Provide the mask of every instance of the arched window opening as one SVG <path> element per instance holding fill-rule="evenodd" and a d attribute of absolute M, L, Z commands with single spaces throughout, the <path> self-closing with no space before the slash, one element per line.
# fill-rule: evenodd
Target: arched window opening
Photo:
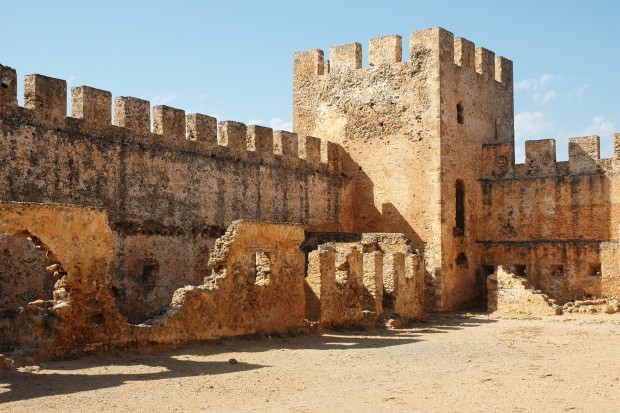
<path fill-rule="evenodd" d="M 456 207 L 454 235 L 457 236 L 465 236 L 465 191 L 463 182 L 461 180 L 457 180 L 455 188 Z"/>

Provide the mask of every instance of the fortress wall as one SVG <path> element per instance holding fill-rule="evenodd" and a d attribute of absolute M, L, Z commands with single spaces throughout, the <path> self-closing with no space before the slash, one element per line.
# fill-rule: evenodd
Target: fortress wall
<path fill-rule="evenodd" d="M 187 115 L 181 110 L 159 105 L 153 108 L 153 128 L 152 132 L 150 102 L 130 97 L 116 97 L 113 106 L 111 93 L 88 87 L 73 88 L 71 95 L 71 117 L 67 117 L 66 81 L 38 75 L 26 75 L 24 107 L 18 107 L 16 96 L 16 72 L 10 68 L 0 65 L 0 73 L 11 81 L 0 93 L 0 200 L 7 201 L 47 202 L 103 207 L 107 213 L 114 235 L 115 254 L 111 266 L 114 291 L 122 312 L 135 322 L 164 309 L 176 288 L 189 284 L 199 284 L 208 272 L 209 253 L 215 240 L 234 219 L 300 223 L 310 230 L 340 231 L 341 197 L 344 179 L 341 173 L 340 149 L 333 143 L 263 127 L 227 121 L 218 124 L 214 118 L 199 114 Z"/>
<path fill-rule="evenodd" d="M 494 142 L 512 142 L 514 138 L 513 131 L 513 91 L 512 62 L 466 39 L 456 37 L 449 31 L 439 29 L 436 34 L 439 38 L 441 69 L 440 75 L 441 91 L 441 243 L 442 259 L 440 276 L 436 275 L 437 288 L 435 292 L 438 307 L 447 310 L 459 309 L 484 301 L 483 293 L 486 283 L 476 271 L 480 254 L 479 247 L 476 241 L 479 236 L 481 200 L 478 181 L 483 165 L 480 161 L 482 144 Z M 464 230 L 457 228 L 456 193 L 457 182 L 464 194 Z"/>
<path fill-rule="evenodd" d="M 436 308 L 458 308 L 476 299 L 475 258 L 477 254 L 476 231 L 479 198 L 477 189 L 481 166 L 479 161 L 483 142 L 513 142 L 512 62 L 472 43 L 440 28 L 415 31 L 410 38 L 410 61 L 402 62 L 402 38 L 394 35 L 371 40 L 369 44 L 369 66 L 362 68 L 362 47 L 358 42 L 332 47 L 327 61 L 322 50 L 311 50 L 295 54 L 294 99 L 294 127 L 297 132 L 324 136 L 342 145 L 350 159 L 345 159 L 344 169 L 352 178 L 346 192 L 347 203 L 343 206 L 351 220 L 345 228 L 354 231 L 392 231 L 405 233 L 417 248 L 425 250 L 427 276 Z M 455 195 L 455 180 L 462 180 L 466 189 L 468 231 L 462 236 L 454 237 Z M 461 252 L 472 258 L 472 266 L 455 266 L 455 259 Z M 457 103 L 464 109 L 465 123 L 457 123 Z"/>
<path fill-rule="evenodd" d="M 410 61 L 402 61 L 402 38 L 394 34 L 369 41 L 369 65 L 362 68 L 362 46 L 358 42 L 331 47 L 328 61 L 321 49 L 295 53 L 294 92 L 294 130 L 299 133 L 324 137 L 341 145 L 346 151 L 343 167 L 346 174 L 351 177 L 345 192 L 346 203 L 341 207 L 347 220 L 342 222 L 345 230 L 359 232 L 403 232 L 412 242 L 414 247 L 425 250 L 427 272 L 431 272 L 440 265 L 439 228 L 439 109 L 439 71 L 436 39 L 421 32 L 414 32 L 410 44 Z"/>
<path fill-rule="evenodd" d="M 483 150 L 484 178 L 480 181 L 482 201 L 482 218 L 479 237 L 484 265 L 500 265 L 513 264 L 525 266 L 528 280 L 548 295 L 561 301 L 566 301 L 586 295 L 617 295 L 620 290 L 620 279 L 618 275 L 618 230 L 614 223 L 618 222 L 619 193 L 617 167 L 620 152 L 615 152 L 613 159 L 600 159 L 598 135 L 569 139 L 569 161 L 556 162 L 555 140 L 526 141 L 526 163 L 515 165 L 513 144 L 484 145 Z M 620 141 L 620 135 L 615 135 L 616 142 Z"/>

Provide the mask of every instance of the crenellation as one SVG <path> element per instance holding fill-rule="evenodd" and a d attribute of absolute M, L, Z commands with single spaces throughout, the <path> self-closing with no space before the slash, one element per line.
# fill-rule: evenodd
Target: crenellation
<path fill-rule="evenodd" d="M 153 133 L 160 135 L 166 140 L 174 142 L 179 142 L 186 139 L 186 121 L 185 112 L 182 110 L 163 105 L 160 105 L 153 107 Z"/>
<path fill-rule="evenodd" d="M 218 125 L 219 146 L 228 148 L 230 154 L 233 154 L 239 156 L 245 155 L 247 148 L 247 129 L 246 125 L 240 122 L 230 121 L 221 121 Z"/>
<path fill-rule="evenodd" d="M 18 109 L 17 92 L 17 77 L 16 70 L 7 66 L 0 65 L 0 113 L 10 113 Z"/>
<path fill-rule="evenodd" d="M 526 159 L 524 164 L 514 164 L 514 144 L 510 142 L 487 144 L 482 145 L 482 156 L 483 164 L 482 175 L 483 179 L 487 179 L 547 177 L 566 177 L 582 175 L 609 173 L 613 172 L 614 160 L 617 155 L 612 158 L 600 158 L 600 138 L 595 136 L 569 138 L 569 161 L 557 161 L 555 151 L 555 140 L 551 139 L 526 141 Z M 616 143 L 619 147 L 620 139 L 616 133 Z"/>
<path fill-rule="evenodd" d="M 321 143 L 321 162 L 326 165 L 329 172 L 333 173 L 338 174 L 342 173 L 343 169 L 343 161 L 342 154 L 343 148 L 339 145 L 335 143 L 329 141 L 323 140 Z"/>
<path fill-rule="evenodd" d="M 90 126 L 102 128 L 109 127 L 112 122 L 112 96 L 111 92 L 86 86 L 80 86 L 71 88 L 71 116 L 77 119 L 81 119 Z"/>
<path fill-rule="evenodd" d="M 476 72 L 480 74 L 486 78 L 491 78 L 495 79 L 495 53 L 483 47 L 475 48 L 475 64 Z"/>
<path fill-rule="evenodd" d="M 187 139 L 191 141 L 196 141 L 202 144 L 207 149 L 211 149 L 217 146 L 217 122 L 216 118 L 203 114 L 193 113 L 186 116 Z"/>
<path fill-rule="evenodd" d="M 613 159 L 616 160 L 620 160 L 620 133 L 615 133 L 613 136 Z"/>
<path fill-rule="evenodd" d="M 276 155 L 280 155 L 285 159 L 291 160 L 294 159 L 298 159 L 299 155 L 299 143 L 298 134 L 286 131 L 278 130 L 273 133 L 274 141 L 274 152 Z"/>
<path fill-rule="evenodd" d="M 330 47 L 330 73 L 351 71 L 362 67 L 362 47 L 360 43 L 355 42 L 346 44 L 334 46 Z"/>
<path fill-rule="evenodd" d="M 294 82 L 303 82 L 311 79 L 318 75 L 324 75 L 324 51 L 317 49 L 303 51 L 294 53 Z"/>
<path fill-rule="evenodd" d="M 369 66 L 376 66 L 384 64 L 390 64 L 402 62 L 402 37 L 398 35 L 389 35 L 369 40 Z"/>
<path fill-rule="evenodd" d="M 543 140 L 530 140 L 525 142 L 525 151 L 526 155 L 525 162 L 529 175 L 551 175 L 555 174 L 556 155 L 555 140 L 553 139 L 545 139 Z"/>
<path fill-rule="evenodd" d="M 454 39 L 454 62 L 463 69 L 467 68 L 473 70 L 475 69 L 475 65 L 476 57 L 475 47 L 474 43 L 466 39 L 458 37 Z"/>
<path fill-rule="evenodd" d="M 454 36 L 451 32 L 440 27 L 435 27 L 430 29 L 414 31 L 411 35 L 409 43 L 410 51 L 410 58 L 412 64 L 418 62 L 423 58 L 431 57 L 439 63 L 454 64 Z"/>
<path fill-rule="evenodd" d="M 142 134 L 149 133 L 151 130 L 150 113 L 150 102 L 133 97 L 119 96 L 115 98 L 114 105 L 114 125 Z"/>
<path fill-rule="evenodd" d="M 67 116 L 67 86 L 65 80 L 53 78 L 37 74 L 33 74 L 24 76 L 24 107 L 33 110 L 34 115 L 37 119 L 57 123 L 63 122 Z"/>
<path fill-rule="evenodd" d="M 311 168 L 319 168 L 321 165 L 321 140 L 318 138 L 303 135 L 299 137 L 299 158 L 305 160 L 306 164 Z"/>
<path fill-rule="evenodd" d="M 482 147 L 482 166 L 483 164 L 482 176 L 496 178 L 504 177 L 512 171 L 514 167 L 514 144 L 511 142 L 503 142 L 505 143 L 485 144 Z"/>
<path fill-rule="evenodd" d="M 513 91 L 513 62 L 510 60 L 502 56 L 495 56 L 495 80 L 505 86 L 509 91 Z"/>
<path fill-rule="evenodd" d="M 247 146 L 249 151 L 254 151 L 259 159 L 268 160 L 273 159 L 274 151 L 274 140 L 272 128 L 255 125 L 248 125 L 247 130 Z"/>
<path fill-rule="evenodd" d="M 569 165 L 570 173 L 591 173 L 599 170 L 600 150 L 600 140 L 599 136 L 589 136 L 583 137 L 569 138 Z"/>

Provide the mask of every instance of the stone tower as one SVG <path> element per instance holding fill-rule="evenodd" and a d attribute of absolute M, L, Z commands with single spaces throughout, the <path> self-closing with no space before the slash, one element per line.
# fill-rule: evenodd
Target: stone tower
<path fill-rule="evenodd" d="M 437 309 L 447 310 L 460 308 L 474 302 L 483 290 L 481 276 L 477 271 L 481 264 L 476 232 L 482 201 L 478 181 L 482 175 L 482 144 L 513 142 L 513 95 L 512 62 L 472 43 L 440 28 L 413 32 L 410 38 L 410 61 L 402 62 L 402 40 L 400 36 L 387 36 L 371 40 L 369 46 L 368 67 L 362 68 L 362 47 L 358 42 L 332 47 L 329 60 L 324 60 L 323 50 L 312 50 L 296 53 L 294 64 L 294 131 L 302 135 L 320 136 L 344 147 L 344 172 L 352 178 L 346 188 L 341 212 L 343 227 L 346 231 L 403 232 L 410 238 L 414 246 L 425 251 L 428 297 Z"/>

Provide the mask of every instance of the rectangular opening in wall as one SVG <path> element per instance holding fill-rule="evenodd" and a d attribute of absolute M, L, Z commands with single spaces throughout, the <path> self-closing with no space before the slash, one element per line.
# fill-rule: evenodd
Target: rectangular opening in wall
<path fill-rule="evenodd" d="M 552 265 L 550 268 L 550 274 L 555 277 L 559 277 L 564 276 L 564 270 L 563 265 L 558 265 Z"/>
<path fill-rule="evenodd" d="M 589 275 L 593 277 L 600 277 L 602 276 L 601 265 L 600 263 L 596 263 L 592 264 L 592 262 L 589 266 Z"/>
<path fill-rule="evenodd" d="M 481 270 L 484 277 L 487 278 L 495 272 L 495 267 L 492 265 L 483 265 Z"/>
<path fill-rule="evenodd" d="M 527 265 L 517 264 L 515 266 L 514 264 L 515 271 L 515 275 L 518 277 L 526 278 L 527 276 Z"/>

